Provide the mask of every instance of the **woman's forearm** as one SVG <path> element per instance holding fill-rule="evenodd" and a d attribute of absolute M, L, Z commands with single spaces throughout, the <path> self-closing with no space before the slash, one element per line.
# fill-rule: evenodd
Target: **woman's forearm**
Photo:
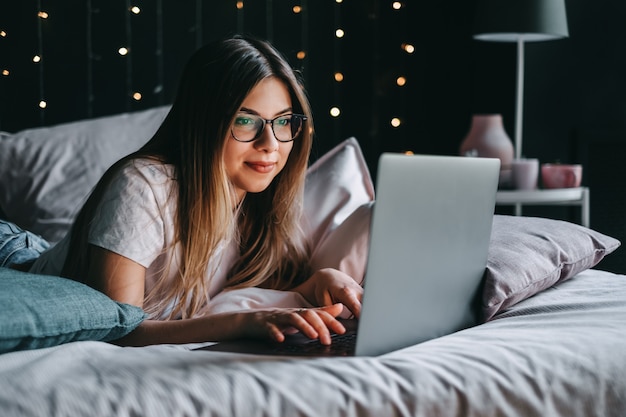
<path fill-rule="evenodd" d="M 143 346 L 157 344 L 174 344 L 197 343 L 213 341 L 220 341 L 237 338 L 261 338 L 282 342 L 285 338 L 284 331 L 296 329 L 311 339 L 319 339 L 324 344 L 331 344 L 330 332 L 343 333 L 345 329 L 342 324 L 335 319 L 341 312 L 343 307 L 339 304 L 330 306 L 309 309 L 295 308 L 275 308 L 264 310 L 253 310 L 223 313 L 191 319 L 162 321 L 152 320 L 146 320 L 131 333 L 114 343 L 124 346 Z"/>
<path fill-rule="evenodd" d="M 187 319 L 162 321 L 158 320 L 146 320 L 131 333 L 114 343 L 125 346 L 143 346 L 157 344 L 179 344 L 226 340 L 231 339 L 238 336 L 237 329 L 242 329 L 246 314 L 225 313 L 210 316 Z"/>

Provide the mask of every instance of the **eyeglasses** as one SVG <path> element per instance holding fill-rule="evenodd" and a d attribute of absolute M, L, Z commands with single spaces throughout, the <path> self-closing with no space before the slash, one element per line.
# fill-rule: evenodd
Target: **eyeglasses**
<path fill-rule="evenodd" d="M 232 135 L 235 140 L 242 142 L 251 142 L 259 138 L 262 134 L 268 122 L 271 126 L 275 138 L 280 142 L 289 142 L 294 140 L 300 133 L 307 117 L 300 114 L 291 114 L 279 116 L 273 119 L 268 120 L 256 115 L 241 113 L 236 115 L 231 130 Z"/>

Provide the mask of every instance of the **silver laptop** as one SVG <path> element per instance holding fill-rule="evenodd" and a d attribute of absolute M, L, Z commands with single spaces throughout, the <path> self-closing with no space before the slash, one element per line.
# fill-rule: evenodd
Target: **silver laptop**
<path fill-rule="evenodd" d="M 299 334 L 289 336 L 285 342 L 279 343 L 246 340 L 219 343 L 201 349 L 266 354 L 309 356 L 328 356 L 343 355 L 376 356 L 445 335 L 476 324 L 479 319 L 478 312 L 490 238 L 500 166 L 499 159 L 440 156 L 408 155 L 385 153 L 379 158 L 376 187 L 376 199 L 373 214 L 360 320 L 346 322 L 347 334 L 334 336 L 331 346 L 324 346 Z"/>

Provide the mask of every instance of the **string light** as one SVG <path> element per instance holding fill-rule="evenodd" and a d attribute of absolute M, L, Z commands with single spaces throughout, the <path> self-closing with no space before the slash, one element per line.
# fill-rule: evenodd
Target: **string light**
<path fill-rule="evenodd" d="M 3 71 L 2 69 L 2 74 L 3 76 L 7 76 L 11 74 L 10 73 L 9 70 L 5 69 Z"/>
<path fill-rule="evenodd" d="M 340 72 L 335 72 L 334 77 L 335 81 L 340 82 L 342 82 L 344 78 L 344 75 Z"/>
<path fill-rule="evenodd" d="M 123 56 L 127 55 L 129 52 L 128 48 L 122 47 L 118 49 L 118 53 Z"/>
<path fill-rule="evenodd" d="M 244 5 L 243 1 L 237 1 L 236 4 L 236 8 L 239 9 L 243 9 Z"/>
<path fill-rule="evenodd" d="M 335 36 L 338 38 L 343 38 L 345 34 L 345 32 L 341 29 L 337 29 L 335 32 Z"/>
<path fill-rule="evenodd" d="M 132 96 L 134 100 L 139 101 L 142 99 L 142 94 L 139 92 L 134 92 Z"/>
<path fill-rule="evenodd" d="M 3 30 L 0 30 L 0 37 L 5 37 L 7 36 L 7 32 Z"/>
<path fill-rule="evenodd" d="M 405 85 L 407 81 L 405 77 L 403 76 L 401 76 L 396 79 L 396 84 L 401 87 Z"/>
<path fill-rule="evenodd" d="M 302 9 L 302 7 L 298 5 L 297 5 L 292 8 L 293 13 L 297 14 L 301 13 Z"/>
<path fill-rule="evenodd" d="M 396 117 L 395 117 L 391 119 L 390 124 L 395 128 L 399 127 L 401 124 L 402 123 L 400 119 Z"/>
<path fill-rule="evenodd" d="M 302 60 L 306 57 L 306 52 L 304 51 L 298 51 L 296 55 L 297 59 Z"/>
<path fill-rule="evenodd" d="M 399 10 L 404 6 L 401 2 L 397 1 L 394 1 L 392 4 L 392 8 L 395 10 Z"/>
<path fill-rule="evenodd" d="M 332 107 L 330 110 L 330 115 L 333 117 L 337 117 L 339 116 L 341 112 L 339 108 L 337 107 Z"/>
<path fill-rule="evenodd" d="M 402 45 L 401 43 L 401 48 L 406 52 L 410 54 L 414 53 L 415 49 L 413 45 L 412 44 L 404 43 Z"/>
<path fill-rule="evenodd" d="M 130 11 L 135 14 L 137 15 L 138 14 L 142 11 L 141 10 L 138 6 L 134 6 L 132 7 L 131 7 Z"/>
<path fill-rule="evenodd" d="M 38 104 L 39 108 L 43 110 L 47 108 L 47 103 L 44 99 L 45 95 L 44 72 L 44 65 L 42 61 L 42 57 L 44 52 L 43 47 L 43 30 L 44 24 L 43 22 L 49 18 L 49 14 L 43 10 L 39 10 L 37 14 L 39 18 L 37 25 L 37 53 L 33 58 L 33 63 L 38 64 L 39 86 L 39 96 L 40 100 Z M 43 125 L 45 121 L 45 111 L 39 111 L 40 123 Z M 37 1 L 38 7 L 41 7 L 41 1 Z"/>

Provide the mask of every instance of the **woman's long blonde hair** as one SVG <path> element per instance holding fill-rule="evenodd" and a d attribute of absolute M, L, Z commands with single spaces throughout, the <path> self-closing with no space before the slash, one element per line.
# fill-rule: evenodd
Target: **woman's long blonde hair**
<path fill-rule="evenodd" d="M 291 288 L 308 275 L 308 248 L 300 226 L 304 181 L 313 136 L 312 114 L 301 80 L 278 51 L 266 42 L 248 37 L 237 36 L 214 42 L 198 50 L 189 60 L 182 75 L 177 95 L 170 111 L 155 135 L 141 149 L 117 162 L 104 175 L 79 213 L 72 229 L 70 247 L 62 275 L 85 283 L 89 264 L 89 248 L 87 234 L 103 193 L 122 167 L 130 161 L 139 158 L 149 158 L 161 163 L 173 165 L 177 185 L 177 214 L 174 225 L 182 252 L 178 277 L 173 285 L 167 286 L 168 267 L 164 269 L 154 289 L 146 295 L 145 304 L 156 306 L 148 313 L 154 317 L 160 316 L 173 304 L 169 317 L 192 317 L 208 300 L 208 283 L 204 277 L 214 269 L 210 263 L 223 243 L 230 239 L 237 239 L 241 255 L 228 274 L 228 285 L 235 287 L 263 286 L 278 289 Z M 225 172 L 223 162 L 224 142 L 231 139 L 230 126 L 244 99 L 259 82 L 267 77 L 275 77 L 284 82 L 291 94 L 293 112 L 307 115 L 306 125 L 295 142 L 285 166 L 266 190 L 259 193 L 248 193 L 237 209 L 234 190 Z"/>

